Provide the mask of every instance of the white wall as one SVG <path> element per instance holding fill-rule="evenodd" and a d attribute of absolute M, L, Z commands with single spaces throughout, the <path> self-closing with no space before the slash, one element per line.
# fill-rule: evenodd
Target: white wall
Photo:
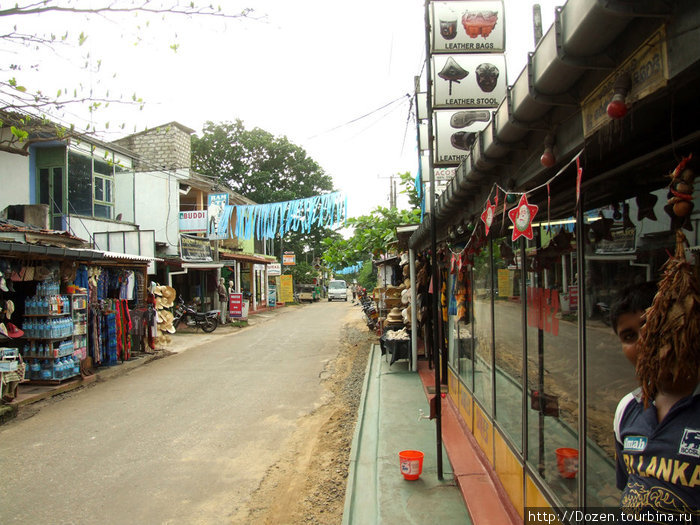
<path fill-rule="evenodd" d="M 7 206 L 17 204 L 30 204 L 29 167 L 29 157 L 0 151 L 0 211 L 4 210 Z"/>
<path fill-rule="evenodd" d="M 92 243 L 92 233 L 96 232 L 119 231 L 132 231 L 138 229 L 126 223 L 75 216 L 69 216 L 69 232 L 76 236 Z"/>
<path fill-rule="evenodd" d="M 169 244 L 166 253 L 176 255 L 179 250 L 179 182 L 182 177 L 177 175 L 158 171 L 160 172 L 136 172 L 135 177 L 135 221 L 143 230 L 155 230 L 155 241 Z"/>

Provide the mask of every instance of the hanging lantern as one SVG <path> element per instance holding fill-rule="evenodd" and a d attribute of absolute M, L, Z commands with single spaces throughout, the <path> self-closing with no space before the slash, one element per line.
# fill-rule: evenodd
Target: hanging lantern
<path fill-rule="evenodd" d="M 628 107 L 626 103 L 626 97 L 631 87 L 631 78 L 628 73 L 624 73 L 617 77 L 613 86 L 613 97 L 606 110 L 610 118 L 615 119 L 621 119 L 625 117 L 628 111 Z"/>
<path fill-rule="evenodd" d="M 545 146 L 544 151 L 540 159 L 541 165 L 547 168 L 551 168 L 555 165 L 556 161 L 553 150 L 554 142 L 554 135 L 548 134 L 545 138 L 544 144 Z"/>

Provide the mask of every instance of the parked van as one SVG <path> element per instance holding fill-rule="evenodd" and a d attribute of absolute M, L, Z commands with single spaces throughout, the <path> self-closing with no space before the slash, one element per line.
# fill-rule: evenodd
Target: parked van
<path fill-rule="evenodd" d="M 330 280 L 328 288 L 328 302 L 336 299 L 341 300 L 348 301 L 347 294 L 348 294 L 347 285 L 346 281 L 342 280 Z"/>

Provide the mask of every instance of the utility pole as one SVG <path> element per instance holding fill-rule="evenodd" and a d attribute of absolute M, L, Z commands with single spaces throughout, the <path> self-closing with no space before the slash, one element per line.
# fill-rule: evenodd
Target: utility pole
<path fill-rule="evenodd" d="M 397 198 L 396 183 L 395 179 L 398 175 L 392 175 L 388 177 L 382 177 L 378 175 L 377 178 L 380 179 L 389 179 L 389 206 L 392 210 L 397 208 Z"/>

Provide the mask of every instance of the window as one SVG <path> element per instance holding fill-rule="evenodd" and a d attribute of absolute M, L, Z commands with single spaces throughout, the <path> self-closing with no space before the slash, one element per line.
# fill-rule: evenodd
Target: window
<path fill-rule="evenodd" d="M 91 156 L 71 150 L 69 151 L 68 168 L 69 179 L 68 184 L 70 213 L 109 219 L 113 218 L 114 198 L 114 164 L 109 161 L 113 154 L 103 152 L 100 158 L 95 150 Z"/>
<path fill-rule="evenodd" d="M 473 308 L 474 320 L 473 324 L 474 350 L 474 395 L 488 414 L 492 415 L 492 381 L 493 329 L 492 308 L 493 304 L 492 259 L 490 242 L 474 259 L 473 286 Z"/>

